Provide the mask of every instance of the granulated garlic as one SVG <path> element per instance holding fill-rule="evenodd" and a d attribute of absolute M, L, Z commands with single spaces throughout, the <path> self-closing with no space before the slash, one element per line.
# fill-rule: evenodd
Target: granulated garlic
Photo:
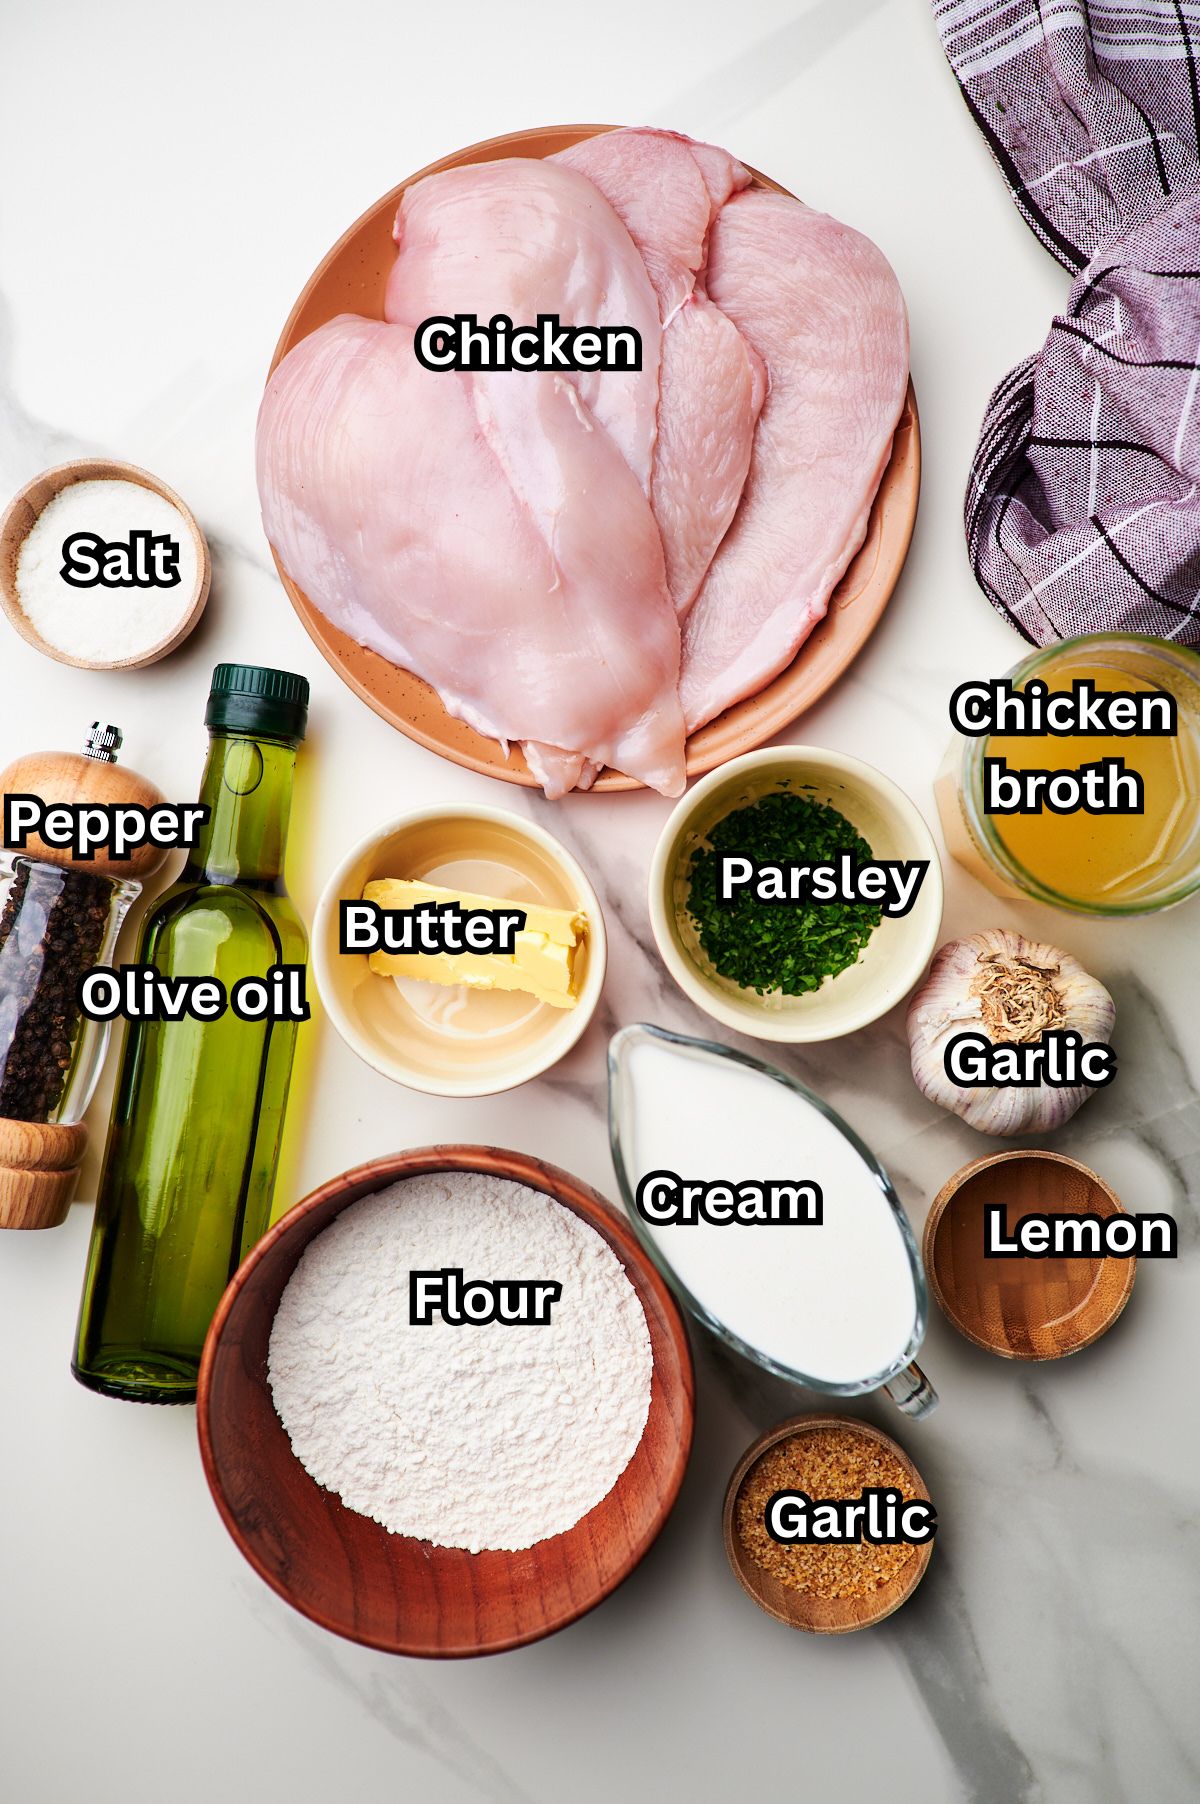
<path fill-rule="evenodd" d="M 815 1499 L 858 1499 L 865 1489 L 892 1487 L 906 1499 L 917 1496 L 910 1473 L 892 1452 L 872 1438 L 848 1428 L 826 1427 L 801 1431 L 767 1449 L 750 1470 L 738 1494 L 734 1512 L 737 1535 L 751 1559 L 781 1584 L 823 1600 L 867 1597 L 889 1583 L 919 1551 L 913 1544 L 829 1544 L 781 1543 L 772 1537 L 765 1524 L 766 1509 L 775 1492 L 798 1490 Z"/>

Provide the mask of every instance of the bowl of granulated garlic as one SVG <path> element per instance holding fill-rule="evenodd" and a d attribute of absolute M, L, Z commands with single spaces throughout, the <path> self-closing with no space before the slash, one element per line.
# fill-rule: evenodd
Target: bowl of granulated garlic
<path fill-rule="evenodd" d="M 723 1522 L 726 1553 L 737 1581 L 759 1607 L 786 1625 L 813 1633 L 844 1633 L 873 1625 L 894 1612 L 912 1595 L 929 1565 L 937 1522 L 923 1479 L 908 1456 L 888 1435 L 857 1419 L 828 1413 L 815 1413 L 786 1420 L 759 1437 L 740 1460 L 726 1491 Z"/>

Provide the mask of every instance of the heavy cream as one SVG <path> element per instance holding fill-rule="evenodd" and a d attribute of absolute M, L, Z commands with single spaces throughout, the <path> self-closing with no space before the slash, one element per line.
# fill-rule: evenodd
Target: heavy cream
<path fill-rule="evenodd" d="M 889 1376 L 911 1359 L 919 1310 L 913 1258 L 881 1175 L 831 1117 L 802 1091 L 732 1056 L 635 1026 L 616 1035 L 611 1053 L 614 1144 L 635 1225 L 703 1315 L 769 1362 L 827 1385 L 851 1386 Z M 654 1173 L 677 1176 L 689 1192 L 669 1220 L 671 1187 Z"/>

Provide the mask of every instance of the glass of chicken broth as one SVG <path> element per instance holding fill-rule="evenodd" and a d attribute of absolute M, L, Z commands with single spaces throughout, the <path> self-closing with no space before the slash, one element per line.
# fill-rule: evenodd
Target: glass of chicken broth
<path fill-rule="evenodd" d="M 1007 674 L 1015 696 L 1010 706 L 993 702 L 996 729 L 966 738 L 956 774 L 939 781 L 939 805 L 951 850 L 997 893 L 1023 895 L 1074 912 L 1105 916 L 1139 915 L 1174 905 L 1200 888 L 1200 655 L 1156 639 L 1115 633 L 1069 639 L 1033 654 Z"/>

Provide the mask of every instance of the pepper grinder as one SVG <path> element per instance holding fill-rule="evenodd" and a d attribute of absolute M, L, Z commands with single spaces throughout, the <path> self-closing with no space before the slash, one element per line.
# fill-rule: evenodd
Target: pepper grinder
<path fill-rule="evenodd" d="M 88 1136 L 83 1117 L 98 1081 L 110 1035 L 109 1024 L 86 1020 L 79 1007 L 78 986 L 92 968 L 109 963 L 122 923 L 143 882 L 165 861 L 165 849 L 148 844 L 117 860 L 103 847 L 80 859 L 71 848 L 52 845 L 33 832 L 20 850 L 5 843 L 0 859 L 0 1228 L 33 1229 L 59 1226 L 67 1217 Z M 157 788 L 136 772 L 116 765 L 122 735 L 116 727 L 95 721 L 80 753 L 49 752 L 26 755 L 0 773 L 0 805 L 10 796 L 36 796 L 43 804 L 130 805 L 151 809 L 165 802 Z"/>

